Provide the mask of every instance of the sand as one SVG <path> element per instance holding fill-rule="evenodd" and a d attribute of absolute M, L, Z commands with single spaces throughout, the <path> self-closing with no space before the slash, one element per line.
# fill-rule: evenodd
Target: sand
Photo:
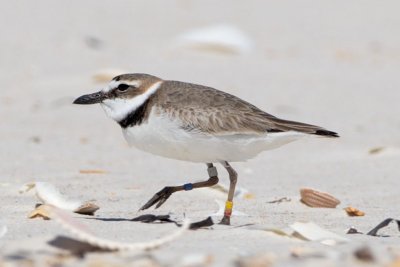
<path fill-rule="evenodd" d="M 269 266 L 356 266 L 365 264 L 354 255 L 358 249 L 368 247 L 375 258 L 370 265 L 387 266 L 400 258 L 399 233 L 394 225 L 383 231 L 388 237 L 374 237 L 363 235 L 346 235 L 346 230 L 352 226 L 365 233 L 387 217 L 400 218 L 399 208 L 400 112 L 398 105 L 400 96 L 398 72 L 400 65 L 399 5 L 397 1 L 338 1 L 332 2 L 298 1 L 164 1 L 97 1 L 73 2 L 35 1 L 3 2 L 1 14 L 0 79 L 2 86 L 0 97 L 1 132 L 0 171 L 1 212 L 0 225 L 7 225 L 8 231 L 0 240 L 0 266 L 151 266 L 230 266 L 259 255 Z M 235 200 L 235 209 L 249 215 L 232 217 L 232 226 L 215 225 L 211 228 L 187 232 L 174 242 L 148 252 L 128 252 L 88 253 L 82 258 L 71 256 L 68 251 L 57 248 L 47 243 L 58 235 L 73 237 L 52 220 L 27 219 L 37 202 L 33 195 L 17 193 L 22 184 L 36 180 L 50 182 L 72 197 L 95 201 L 101 207 L 94 217 L 76 216 L 79 221 L 87 225 L 102 237 L 129 242 L 147 241 L 177 230 L 174 224 L 147 224 L 128 221 L 141 214 L 171 214 L 179 219 L 186 217 L 194 221 L 201 220 L 219 209 L 214 199 L 225 200 L 224 195 L 211 190 L 201 190 L 174 194 L 159 210 L 136 211 L 155 193 L 166 185 L 176 185 L 208 178 L 205 165 L 176 161 L 148 154 L 127 146 L 116 123 L 107 118 L 99 106 L 77 106 L 71 104 L 75 97 L 100 89 L 105 83 L 96 82 L 95 76 L 121 72 L 148 72 L 160 77 L 209 85 L 234 94 L 279 117 L 316 124 L 338 132 L 342 138 L 333 140 L 309 138 L 263 154 L 245 163 L 232 163 L 239 174 L 238 186 L 246 188 L 253 197 Z M 243 33 L 253 43 L 248 51 L 228 51 L 211 47 L 201 49 L 178 45 L 176 39 L 185 32 L 215 25 L 228 25 Z M 312 221 L 325 229 L 349 238 L 351 242 L 331 246 L 285 237 L 259 230 L 249 230 L 245 225 L 252 224 L 284 228 L 297 221 Z M 329 192 L 342 201 L 336 209 L 309 208 L 299 202 L 299 190 L 303 187 L 310 187 Z M 347 206 L 359 208 L 367 214 L 362 217 L 348 217 L 342 209 Z M 292 201 L 272 204 L 266 202 L 286 196 Z M 228 184 L 227 174 L 218 166 L 222 183 Z M 106 173 L 84 174 L 79 170 L 102 170 Z M 300 257 L 293 257 L 293 251 L 300 251 Z"/>

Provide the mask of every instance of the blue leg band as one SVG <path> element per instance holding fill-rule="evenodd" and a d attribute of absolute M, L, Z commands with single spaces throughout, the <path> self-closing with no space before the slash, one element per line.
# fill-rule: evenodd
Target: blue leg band
<path fill-rule="evenodd" d="M 185 191 L 188 191 L 193 189 L 193 184 L 191 183 L 186 183 L 188 184 L 184 184 L 183 187 Z"/>

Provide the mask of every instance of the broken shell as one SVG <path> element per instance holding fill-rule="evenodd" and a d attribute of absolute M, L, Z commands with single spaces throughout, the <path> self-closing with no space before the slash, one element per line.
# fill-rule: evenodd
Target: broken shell
<path fill-rule="evenodd" d="M 347 207 L 344 209 L 350 217 L 351 216 L 364 216 L 365 214 L 365 212 L 359 210 L 353 207 L 349 207 L 351 206 Z"/>
<path fill-rule="evenodd" d="M 301 200 L 302 202 L 307 205 L 311 207 L 330 208 L 336 208 L 336 206 L 340 204 L 340 201 L 331 195 L 327 193 L 308 188 L 303 188 L 300 190 Z"/>
<path fill-rule="evenodd" d="M 45 207 L 49 205 L 40 205 L 28 215 L 28 218 L 32 219 L 37 218 L 41 218 L 45 220 L 50 220 L 50 215 L 48 211 L 49 210 Z"/>
<path fill-rule="evenodd" d="M 79 200 L 71 199 L 68 198 L 64 195 L 52 184 L 45 182 L 35 182 L 26 184 L 20 189 L 20 193 L 24 192 L 28 192 L 30 190 L 34 188 L 36 192 L 36 197 L 40 200 L 42 204 L 46 204 L 54 206 L 58 208 L 76 212 L 82 214 L 86 214 L 93 215 L 95 211 L 99 209 L 99 207 L 92 203 Z"/>
<path fill-rule="evenodd" d="M 312 222 L 296 222 L 290 226 L 295 232 L 292 236 L 305 239 L 311 241 L 317 241 L 323 244 L 328 245 L 335 245 L 339 243 L 349 242 L 349 239 L 348 239 L 328 230 L 324 229 Z"/>
<path fill-rule="evenodd" d="M 98 206 L 93 203 L 88 202 L 86 203 L 85 203 L 76 209 L 72 211 L 79 214 L 90 215 L 94 215 L 94 214 L 99 208 L 99 206 Z"/>

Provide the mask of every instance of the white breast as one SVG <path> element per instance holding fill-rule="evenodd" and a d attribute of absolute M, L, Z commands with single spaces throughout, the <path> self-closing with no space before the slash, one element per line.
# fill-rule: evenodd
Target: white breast
<path fill-rule="evenodd" d="M 262 151 L 276 148 L 305 136 L 305 134 L 297 132 L 272 133 L 261 135 L 238 134 L 222 136 L 215 136 L 192 132 L 187 132 L 180 127 L 180 120 L 172 120 L 165 116 L 156 115 L 153 110 L 150 115 L 148 121 L 140 125 L 123 129 L 124 136 L 128 143 L 143 151 L 162 156 L 187 161 L 207 163 L 226 161 L 245 161 L 254 157 Z"/>

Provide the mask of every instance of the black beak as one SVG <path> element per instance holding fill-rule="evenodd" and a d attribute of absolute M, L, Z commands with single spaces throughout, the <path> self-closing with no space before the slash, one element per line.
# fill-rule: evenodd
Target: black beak
<path fill-rule="evenodd" d="M 81 96 L 74 101 L 73 104 L 94 104 L 102 102 L 105 98 L 106 100 L 106 95 L 101 91 L 98 92 Z"/>

